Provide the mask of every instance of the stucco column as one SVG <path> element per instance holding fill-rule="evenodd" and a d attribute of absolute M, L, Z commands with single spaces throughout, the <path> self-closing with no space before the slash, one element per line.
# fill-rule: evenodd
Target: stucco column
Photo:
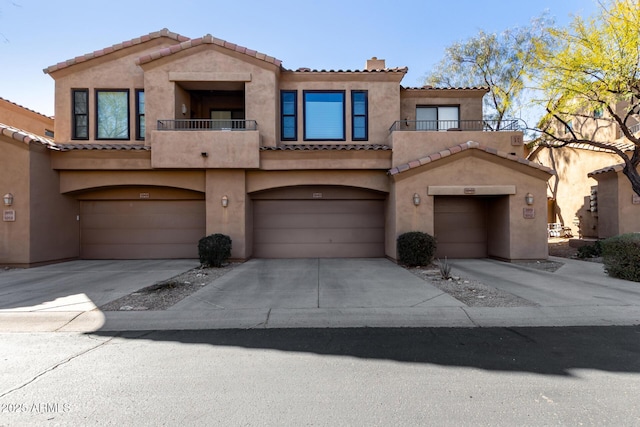
<path fill-rule="evenodd" d="M 206 170 L 206 234 L 222 233 L 230 236 L 232 243 L 232 252 L 231 257 L 235 259 L 245 259 L 249 257 L 247 242 L 246 220 L 247 202 L 245 175 L 244 170 L 231 170 L 227 169 L 221 170 Z M 226 196 L 228 203 L 225 208 L 222 204 L 222 199 Z"/>

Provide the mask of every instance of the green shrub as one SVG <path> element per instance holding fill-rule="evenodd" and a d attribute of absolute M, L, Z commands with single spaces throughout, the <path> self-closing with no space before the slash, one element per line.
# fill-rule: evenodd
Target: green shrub
<path fill-rule="evenodd" d="M 603 240 L 601 244 L 604 267 L 609 276 L 632 281 L 640 282 L 640 233 L 630 233 L 613 237 Z"/>
<path fill-rule="evenodd" d="M 577 256 L 582 259 L 589 258 L 598 257 L 602 256 L 602 246 L 600 241 L 596 241 L 593 245 L 587 245 L 579 247 L 577 251 Z"/>
<path fill-rule="evenodd" d="M 217 233 L 199 239 L 198 250 L 200 262 L 203 265 L 214 267 L 221 267 L 228 260 L 231 255 L 232 242 L 229 236 Z"/>
<path fill-rule="evenodd" d="M 421 232 L 415 231 L 401 234 L 397 239 L 397 245 L 398 259 L 400 263 L 409 266 L 422 266 L 430 264 L 433 258 L 436 248 L 436 241 L 434 237 L 428 234 Z"/>

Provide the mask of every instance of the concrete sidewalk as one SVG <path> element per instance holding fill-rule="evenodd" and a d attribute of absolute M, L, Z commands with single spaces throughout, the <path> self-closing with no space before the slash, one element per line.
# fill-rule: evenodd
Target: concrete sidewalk
<path fill-rule="evenodd" d="M 600 326 L 640 324 L 640 284 L 611 278 L 606 275 L 601 264 L 565 259 L 553 259 L 566 264 L 553 273 L 492 260 L 452 260 L 453 273 L 464 278 L 477 280 L 535 303 L 540 306 L 504 308 L 468 307 L 386 259 L 341 259 L 265 260 L 254 259 L 242 264 L 226 275 L 165 311 L 141 311 L 101 312 L 95 307 L 131 292 L 195 267 L 198 263 L 192 260 L 154 261 L 77 261 L 32 269 L 0 272 L 0 332 L 67 331 L 83 332 L 108 331 L 245 328 L 348 327 L 431 327 Z"/>

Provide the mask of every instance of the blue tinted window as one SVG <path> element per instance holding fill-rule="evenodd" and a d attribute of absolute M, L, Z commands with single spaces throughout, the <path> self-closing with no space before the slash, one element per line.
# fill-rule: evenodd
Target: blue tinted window
<path fill-rule="evenodd" d="M 297 91 L 281 91 L 281 140 L 297 140 L 297 104 L 296 100 L 297 96 Z"/>
<path fill-rule="evenodd" d="M 368 118 L 367 91 L 353 91 L 351 95 L 352 99 L 352 140 L 368 140 L 368 135 L 367 129 L 368 125 Z"/>
<path fill-rule="evenodd" d="M 344 98 L 344 92 L 304 92 L 305 132 L 304 138 L 307 140 L 345 140 L 344 123 L 344 115 L 345 111 Z"/>

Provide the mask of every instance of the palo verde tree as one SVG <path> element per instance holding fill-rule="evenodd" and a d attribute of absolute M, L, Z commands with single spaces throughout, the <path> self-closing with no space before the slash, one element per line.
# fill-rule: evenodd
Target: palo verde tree
<path fill-rule="evenodd" d="M 577 16 L 567 28 L 550 30 L 554 47 L 553 51 L 541 51 L 539 58 L 542 71 L 540 87 L 544 90 L 547 114 L 538 127 L 540 134 L 539 144 L 551 148 L 564 146 L 570 143 L 581 143 L 608 150 L 617 154 L 624 164 L 623 172 L 630 181 L 634 192 L 640 196 L 640 176 L 637 169 L 640 159 L 640 139 L 634 135 L 634 125 L 638 124 L 640 107 L 640 6 L 637 0 L 610 0 L 600 4 L 596 16 L 586 19 Z M 616 126 L 635 149 L 626 151 L 602 130 L 608 126 Z M 589 127 L 575 125 L 586 121 L 605 124 Z"/>
<path fill-rule="evenodd" d="M 549 29 L 553 23 L 545 14 L 532 20 L 530 26 L 509 29 L 499 34 L 489 33 L 481 30 L 477 35 L 462 42 L 457 42 L 446 48 L 444 57 L 425 78 L 425 84 L 436 86 L 459 87 L 489 87 L 489 93 L 484 97 L 485 109 L 485 119 L 496 121 L 498 129 L 503 120 L 515 113 L 524 102 L 524 94 L 529 80 L 537 71 L 538 62 L 535 55 L 546 50 L 550 41 Z"/>

